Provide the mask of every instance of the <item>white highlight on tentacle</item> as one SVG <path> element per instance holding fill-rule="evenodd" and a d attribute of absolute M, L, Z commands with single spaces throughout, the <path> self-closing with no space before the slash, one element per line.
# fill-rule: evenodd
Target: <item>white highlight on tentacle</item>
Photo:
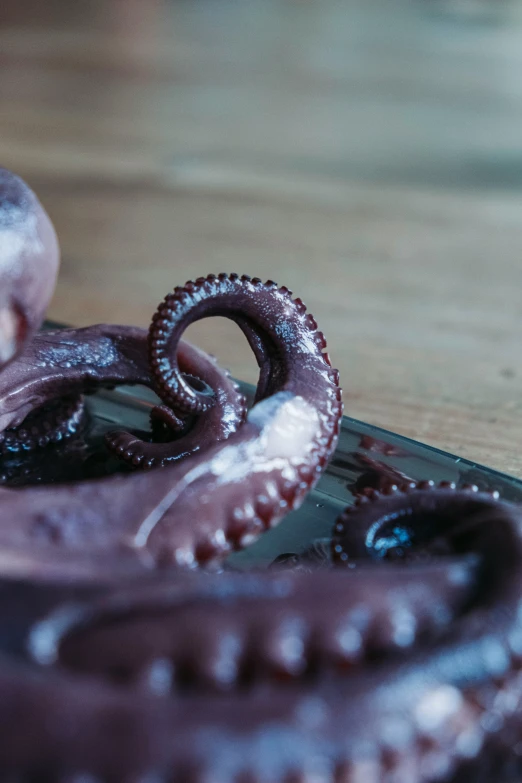
<path fill-rule="evenodd" d="M 282 391 L 260 402 L 248 413 L 248 421 L 257 426 L 264 436 L 264 450 L 268 459 L 280 457 L 289 458 L 293 456 L 302 454 L 303 449 L 308 450 L 311 441 L 316 436 L 319 424 L 317 411 L 300 396 L 295 395 L 288 391 Z"/>
<path fill-rule="evenodd" d="M 197 465 L 186 474 L 184 478 L 171 489 L 149 514 L 142 523 L 134 538 L 134 545 L 139 548 L 146 546 L 151 533 L 171 506 L 189 486 L 206 474 L 213 474 L 218 484 L 223 481 L 227 483 L 240 482 L 253 473 L 269 473 L 274 470 L 283 471 L 289 462 L 299 464 L 306 460 L 320 432 L 320 422 L 316 410 L 301 397 L 288 392 L 279 392 L 256 405 L 248 414 L 248 422 L 260 430 L 258 435 L 240 443 L 225 445 L 212 460 Z"/>
<path fill-rule="evenodd" d="M 146 546 L 149 538 L 153 530 L 184 490 L 188 487 L 191 482 L 196 480 L 207 473 L 207 464 L 198 465 L 198 466 L 187 474 L 182 480 L 171 488 L 156 505 L 143 521 L 140 526 L 134 537 L 134 546 L 137 548 L 142 548 Z"/>
<path fill-rule="evenodd" d="M 463 696 L 459 690 L 453 686 L 449 685 L 442 685 L 425 693 L 416 707 L 414 713 L 417 725 L 423 731 L 430 733 L 436 730 L 459 711 L 462 707 L 464 702 Z"/>

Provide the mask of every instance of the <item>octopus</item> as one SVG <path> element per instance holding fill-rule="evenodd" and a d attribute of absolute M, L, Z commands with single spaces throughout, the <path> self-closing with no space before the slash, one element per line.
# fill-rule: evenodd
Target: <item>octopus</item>
<path fill-rule="evenodd" d="M 270 568 L 241 573 L 228 564 L 228 554 L 249 546 L 300 504 L 319 478 L 335 449 L 342 413 L 338 374 L 331 366 L 324 337 L 301 301 L 273 282 L 232 274 L 208 275 L 174 289 L 158 307 L 148 331 L 130 326 L 97 325 L 80 329 L 39 330 L 58 264 L 56 236 L 35 195 L 18 179 L 2 171 L 0 194 L 0 273 L 4 319 L 0 318 L 0 456 L 67 462 L 84 433 L 87 396 L 101 388 L 132 384 L 148 385 L 160 400 L 150 408 L 150 432 L 108 431 L 102 448 L 120 468 L 100 474 L 0 488 L 0 780 L 39 783 L 410 783 L 513 780 L 521 772 L 522 644 L 522 509 L 476 487 L 408 481 L 391 474 L 377 486 L 358 487 L 353 502 L 332 524 L 331 538 L 278 559 Z M 231 377 L 208 355 L 181 339 L 187 325 L 212 315 L 230 317 L 244 333 L 260 367 L 256 397 L 250 410 Z"/>

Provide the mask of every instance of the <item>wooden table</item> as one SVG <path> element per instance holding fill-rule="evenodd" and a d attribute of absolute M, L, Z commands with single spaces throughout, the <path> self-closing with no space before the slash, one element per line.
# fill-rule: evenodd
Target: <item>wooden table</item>
<path fill-rule="evenodd" d="M 50 317 L 77 324 L 105 321 L 145 324 L 169 288 L 206 272 L 228 270 L 275 278 L 306 300 L 328 337 L 332 358 L 341 371 L 347 413 L 522 476 L 522 18 L 519 4 L 491 3 L 491 15 L 465 18 L 436 3 L 411 0 L 285 0 L 168 2 L 160 0 L 2 1 L 0 8 L 0 161 L 25 177 L 37 190 L 56 223 L 63 249 L 62 271 Z M 239 376 L 254 380 L 255 367 L 244 342 L 226 321 L 193 326 L 188 336 L 215 353 Z"/>

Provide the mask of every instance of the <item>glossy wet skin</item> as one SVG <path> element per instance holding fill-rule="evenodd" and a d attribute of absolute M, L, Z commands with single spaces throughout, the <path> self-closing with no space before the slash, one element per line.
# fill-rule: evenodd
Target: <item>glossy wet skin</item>
<path fill-rule="evenodd" d="M 142 383 L 156 390 L 163 404 L 152 412 L 154 439 L 118 431 L 107 436 L 107 447 L 126 464 L 127 474 L 47 486 L 0 489 L 0 777 L 36 781 L 168 781 L 174 783 L 425 783 L 434 780 L 477 781 L 486 767 L 496 781 L 517 771 L 516 746 L 522 697 L 522 630 L 520 615 L 522 549 L 520 509 L 472 489 L 394 482 L 403 477 L 379 473 L 377 460 L 368 464 L 373 490 L 356 485 L 357 502 L 332 524 L 332 539 L 287 557 L 262 574 L 217 573 L 229 551 L 245 547 L 299 504 L 318 478 L 334 449 L 342 410 L 337 376 L 324 352 L 325 340 L 301 301 L 273 283 L 232 275 L 210 275 L 175 289 L 159 306 L 148 334 L 133 327 L 97 326 L 38 335 L 0 375 L 0 446 L 4 452 L 40 449 L 51 461 L 67 429 L 73 442 L 82 430 L 70 429 L 73 415 L 81 417 L 81 395 L 106 384 Z M 231 379 L 207 356 L 180 339 L 185 327 L 196 319 L 216 315 L 231 317 L 245 333 L 261 369 L 255 404 L 250 413 Z M 43 250 L 52 258 L 54 240 L 50 234 Z"/>
<path fill-rule="evenodd" d="M 143 332 L 129 327 L 101 327 L 39 336 L 0 381 L 0 410 L 11 429 L 27 411 L 28 398 L 41 406 L 45 399 L 113 383 L 145 382 L 153 387 L 179 420 L 188 420 L 187 430 L 173 431 L 170 443 L 141 443 L 135 437 L 119 433 L 108 437 L 109 446 L 135 466 L 148 467 L 163 463 L 165 469 L 58 487 L 0 491 L 3 515 L 0 519 L 0 543 L 5 551 L 16 549 L 25 538 L 37 538 L 42 556 L 55 557 L 55 541 L 60 538 L 87 569 L 95 569 L 99 557 L 113 553 L 117 561 L 137 561 L 150 566 L 174 564 L 189 567 L 221 561 L 232 550 L 246 546 L 300 504 L 309 488 L 315 484 L 335 445 L 342 412 L 337 376 L 323 351 L 326 342 L 300 300 L 293 300 L 287 289 L 245 277 L 221 275 L 201 279 L 176 290 L 161 306 L 149 332 L 148 355 Z M 183 328 L 196 318 L 227 314 L 237 321 L 255 347 L 261 372 L 257 403 L 245 419 L 245 405 L 230 379 L 207 356 L 179 341 Z M 157 354 L 160 349 L 176 359 L 175 367 Z M 186 380 L 187 374 L 200 379 L 199 385 Z M 16 529 L 3 520 L 17 518 Z M 44 531 L 48 529 L 50 538 L 46 547 Z"/>

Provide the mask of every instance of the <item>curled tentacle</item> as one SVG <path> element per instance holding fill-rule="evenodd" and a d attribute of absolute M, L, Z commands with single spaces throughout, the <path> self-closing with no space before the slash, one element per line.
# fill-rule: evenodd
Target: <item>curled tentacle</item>
<path fill-rule="evenodd" d="M 182 376 L 185 383 L 212 402 L 211 407 L 203 415 L 191 416 L 183 413 L 183 407 L 177 404 L 173 394 L 166 395 L 163 387 L 158 385 L 154 373 L 151 373 L 153 389 L 168 403 L 151 409 L 151 421 L 154 433 L 158 434 L 158 424 L 166 425 L 167 437 L 151 442 L 125 431 L 115 431 L 107 434 L 106 442 L 110 450 L 132 465 L 150 468 L 169 464 L 198 452 L 207 445 L 227 439 L 242 423 L 246 416 L 246 402 L 227 372 L 220 369 L 215 363 L 196 348 L 191 346 L 191 354 L 197 361 L 185 355 Z M 178 352 L 178 344 L 173 348 Z"/>
<path fill-rule="evenodd" d="M 101 549 L 142 559 L 150 555 L 156 563 L 188 565 L 222 559 L 230 550 L 246 545 L 300 504 L 310 487 L 314 485 L 335 446 L 342 409 L 337 375 L 323 352 L 324 339 L 300 301 L 294 302 L 287 289 L 220 274 L 187 286 L 168 316 L 169 327 L 158 350 L 175 365 L 177 381 L 170 384 L 181 393 L 167 391 L 174 406 L 183 409 L 183 394 L 201 401 L 203 396 L 178 374 L 184 344 L 178 342 L 183 327 L 198 317 L 232 311 L 248 319 L 248 329 L 267 350 L 263 357 L 262 384 L 267 397 L 255 404 L 244 423 L 223 445 L 210 438 L 185 462 L 142 475 L 116 476 L 60 487 L 27 489 L 20 493 L 4 490 L 0 494 L 5 521 L 15 514 L 19 522 L 15 531 L 0 519 L 0 540 L 7 549 L 42 540 L 41 529 L 53 528 L 61 542 L 61 549 L 82 558 Z M 78 373 L 69 368 L 64 377 L 74 383 L 86 372 L 81 362 Z M 108 369 L 98 371 L 93 377 L 98 383 L 101 375 L 117 376 L 110 361 Z M 228 417 L 220 418 L 219 427 L 229 426 Z M 120 379 L 124 376 L 120 364 L 116 361 Z M 123 340 L 122 347 L 136 345 Z M 85 341 L 76 349 L 83 353 Z M 161 382 L 171 383 L 172 375 Z M 217 395 L 213 407 L 220 403 Z"/>
<path fill-rule="evenodd" d="M 169 430 L 172 433 L 182 433 L 186 426 L 186 419 L 175 414 L 173 410 L 164 405 L 158 405 L 153 408 L 150 414 L 151 428 L 157 432 L 161 432 L 165 429 Z"/>
<path fill-rule="evenodd" d="M 77 426 L 80 410 L 72 411 L 68 420 L 68 411 L 59 408 L 59 400 L 64 394 L 78 398 L 82 392 L 91 392 L 100 387 L 133 384 L 154 385 L 147 367 L 146 332 L 138 328 L 119 326 L 94 326 L 81 329 L 66 329 L 38 334 L 19 359 L 6 368 L 0 380 L 0 438 L 9 448 L 28 441 L 33 428 L 41 429 L 37 442 L 47 439 L 60 441 Z M 140 439 L 127 433 L 114 433 L 107 437 L 113 450 L 132 464 L 146 463 L 150 466 L 187 455 L 198 449 L 202 441 L 223 440 L 240 425 L 245 415 L 244 399 L 226 373 L 201 351 L 183 341 L 178 349 L 180 367 L 189 380 L 195 374 L 202 378 L 201 383 L 216 390 L 216 410 L 174 444 L 148 444 L 148 448 L 142 448 Z M 58 412 L 52 416 L 47 413 L 50 408 Z"/>
<path fill-rule="evenodd" d="M 47 214 L 31 189 L 20 178 L 0 167 L 0 368 L 19 354 L 41 324 L 54 289 L 59 263 L 59 249 L 55 232 Z"/>
<path fill-rule="evenodd" d="M 362 495 L 357 497 L 354 505 L 348 507 L 335 523 L 331 546 L 333 563 L 347 563 L 352 559 L 363 557 L 380 560 L 419 558 L 421 554 L 417 539 L 419 527 L 417 520 L 423 520 L 423 542 L 429 542 L 421 557 L 427 557 L 444 554 L 457 554 L 468 527 L 475 523 L 474 514 L 484 514 L 489 502 L 494 510 L 498 493 L 480 493 L 475 485 L 467 485 L 459 490 L 451 482 L 441 482 L 437 488 L 432 481 L 408 482 L 400 486 L 390 485 L 382 492 L 368 487 Z M 463 531 L 456 523 L 462 519 Z M 491 536 L 493 529 L 486 527 L 487 531 Z"/>
<path fill-rule="evenodd" d="M 187 326 L 197 320 L 213 316 L 222 316 L 234 321 L 240 326 L 253 350 L 260 369 L 256 402 L 286 388 L 294 388 L 298 377 L 297 366 L 305 357 L 311 360 L 326 348 L 326 342 L 312 315 L 306 313 L 306 308 L 300 299 L 292 300 L 290 291 L 285 287 L 278 288 L 273 281 L 262 282 L 259 278 L 223 274 L 199 278 L 194 282 L 190 281 L 167 296 L 156 312 L 149 331 L 149 347 L 152 373 L 166 403 L 170 398 L 171 406 L 189 413 L 203 412 L 212 406 L 212 401 L 190 386 L 180 373 L 176 358 L 176 345 Z M 336 379 L 335 371 L 331 371 L 332 379 Z M 293 351 L 288 350 L 293 343 Z"/>

